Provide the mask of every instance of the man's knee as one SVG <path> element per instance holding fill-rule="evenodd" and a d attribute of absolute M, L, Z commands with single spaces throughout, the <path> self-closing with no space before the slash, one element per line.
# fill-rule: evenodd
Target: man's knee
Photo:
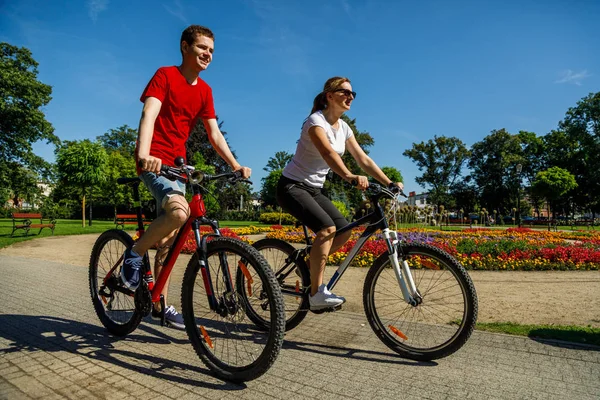
<path fill-rule="evenodd" d="M 163 208 L 165 212 L 166 217 L 175 225 L 181 226 L 188 219 L 189 215 L 189 206 L 187 202 L 183 196 L 179 195 L 174 195 L 167 200 Z"/>
<path fill-rule="evenodd" d="M 336 227 L 334 226 L 330 226 L 324 228 L 317 232 L 316 237 L 322 239 L 326 240 L 332 238 L 336 231 Z"/>

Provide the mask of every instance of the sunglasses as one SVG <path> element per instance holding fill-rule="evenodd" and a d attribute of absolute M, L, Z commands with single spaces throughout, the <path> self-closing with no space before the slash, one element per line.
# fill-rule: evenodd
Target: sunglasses
<path fill-rule="evenodd" d="M 338 89 L 333 91 L 334 92 L 341 92 L 347 97 L 349 97 L 351 94 L 355 100 L 357 93 L 348 89 Z"/>

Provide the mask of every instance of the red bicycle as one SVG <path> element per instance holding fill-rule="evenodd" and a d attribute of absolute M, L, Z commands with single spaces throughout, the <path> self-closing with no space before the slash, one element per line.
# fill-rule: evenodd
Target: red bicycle
<path fill-rule="evenodd" d="M 251 246 L 239 240 L 222 236 L 217 221 L 207 217 L 202 195 L 207 191 L 200 184 L 224 178 L 231 183 L 244 181 L 239 173 L 227 173 L 211 176 L 195 170 L 180 159 L 176 167 L 163 166 L 161 173 L 168 178 L 185 182 L 191 187 L 190 216 L 179 232 L 166 257 L 160 274 L 154 283 L 147 253 L 144 257 L 144 280 L 136 291 L 131 291 L 122 284 L 119 276 L 125 249 L 133 247 L 134 241 L 131 236 L 122 230 L 112 229 L 105 232 L 97 239 L 92 251 L 89 269 L 89 279 L 92 302 L 100 321 L 112 334 L 123 336 L 135 330 L 143 318 L 151 312 L 153 303 L 160 302 L 163 313 L 161 320 L 164 325 L 165 303 L 161 293 L 190 232 L 194 232 L 196 250 L 189 262 L 184 275 L 181 294 L 182 312 L 188 336 L 199 357 L 220 378 L 236 382 L 252 380 L 266 372 L 274 362 L 282 345 L 285 327 L 285 316 L 281 292 L 272 270 L 263 256 Z M 257 328 L 247 316 L 247 312 L 252 309 L 250 302 L 259 302 L 264 305 L 270 321 L 266 331 Z M 118 183 L 132 185 L 138 219 L 137 236 L 144 235 L 144 230 L 139 195 L 140 180 L 136 178 L 119 178 Z M 201 236 L 200 225 L 212 226 L 212 233 Z"/>

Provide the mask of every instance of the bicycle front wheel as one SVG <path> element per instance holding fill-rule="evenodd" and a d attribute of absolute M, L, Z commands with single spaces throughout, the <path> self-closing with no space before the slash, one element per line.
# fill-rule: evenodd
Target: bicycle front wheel
<path fill-rule="evenodd" d="M 252 380 L 264 374 L 274 362 L 280 350 L 285 330 L 285 322 L 281 292 L 272 271 L 264 258 L 252 247 L 238 240 L 222 237 L 215 237 L 207 243 L 207 263 L 205 273 L 200 267 L 198 255 L 194 255 L 188 264 L 184 277 L 182 292 L 182 311 L 188 336 L 199 357 L 217 376 L 228 381 L 239 382 Z M 250 288 L 261 294 L 269 314 L 267 330 L 258 329 L 246 314 L 247 304 L 246 299 L 236 289 L 235 281 L 240 274 L 249 280 Z M 214 300 L 212 309 L 209 302 Z"/>
<path fill-rule="evenodd" d="M 136 309 L 133 292 L 124 288 L 120 281 L 120 271 L 123 261 L 123 255 L 125 250 L 132 247 L 134 242 L 130 235 L 120 230 L 113 229 L 105 232 L 97 239 L 94 245 L 90 259 L 89 272 L 89 284 L 91 297 L 94 308 L 101 322 L 109 332 L 119 336 L 124 336 L 136 329 L 144 315 Z"/>
<path fill-rule="evenodd" d="M 437 359 L 448 356 L 462 347 L 470 336 L 475 326 L 478 306 L 476 292 L 470 277 L 465 270 L 455 259 L 445 252 L 428 244 L 404 244 L 398 247 L 399 254 L 408 262 L 413 279 L 422 301 L 414 306 L 407 303 L 402 294 L 387 252 L 378 258 L 366 277 L 363 295 L 364 306 L 368 321 L 379 338 L 390 348 L 406 358 L 423 361 Z"/>

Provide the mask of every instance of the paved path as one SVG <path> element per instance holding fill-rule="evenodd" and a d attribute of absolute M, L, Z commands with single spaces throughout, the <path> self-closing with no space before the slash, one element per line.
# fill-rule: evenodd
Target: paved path
<path fill-rule="evenodd" d="M 214 378 L 195 355 L 183 332 L 161 327 L 151 320 L 145 320 L 137 330 L 124 339 L 113 338 L 100 326 L 89 299 L 86 268 L 67 264 L 0 255 L 0 399 L 55 398 L 89 399 L 162 398 L 192 399 L 335 398 L 362 399 L 368 398 L 397 399 L 497 398 L 504 399 L 598 399 L 600 395 L 600 349 L 539 342 L 526 338 L 476 332 L 464 348 L 454 355 L 436 362 L 421 363 L 399 358 L 376 339 L 362 314 L 342 312 L 317 316 L 310 314 L 298 328 L 287 334 L 283 350 L 273 368 L 261 378 L 243 385 L 230 384 Z M 171 295 L 174 300 L 180 296 L 174 282 Z"/>

